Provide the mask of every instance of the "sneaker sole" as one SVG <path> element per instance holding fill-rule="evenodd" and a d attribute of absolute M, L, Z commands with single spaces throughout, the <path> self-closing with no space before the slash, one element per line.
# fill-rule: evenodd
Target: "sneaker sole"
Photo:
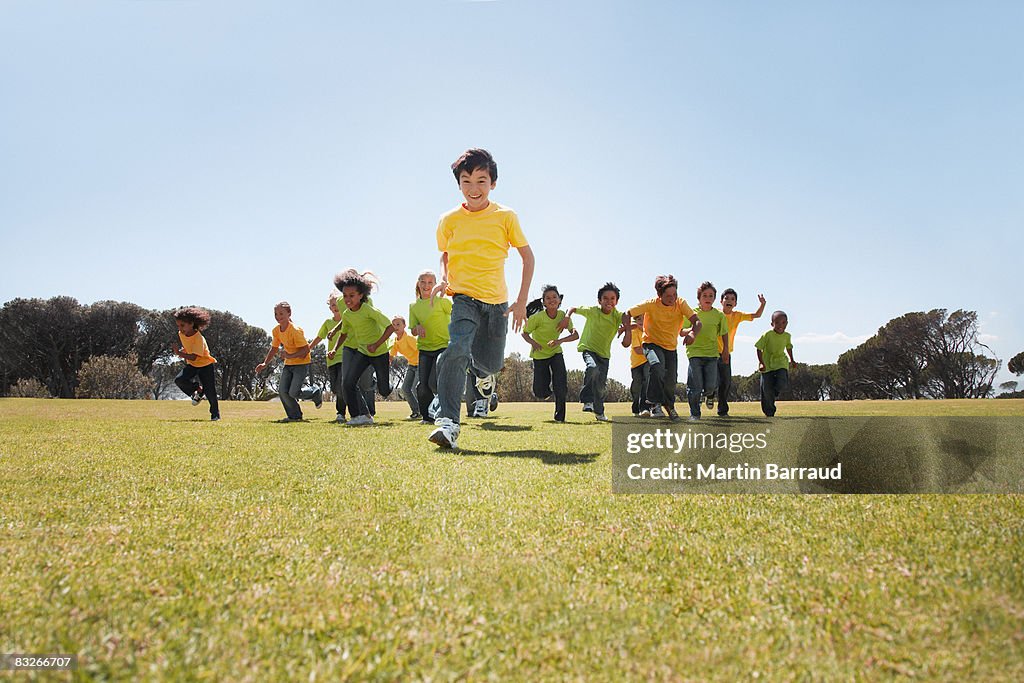
<path fill-rule="evenodd" d="M 429 436 L 428 440 L 433 443 L 444 448 L 449 448 L 454 449 L 455 445 L 450 442 L 441 430 L 437 430 Z"/>

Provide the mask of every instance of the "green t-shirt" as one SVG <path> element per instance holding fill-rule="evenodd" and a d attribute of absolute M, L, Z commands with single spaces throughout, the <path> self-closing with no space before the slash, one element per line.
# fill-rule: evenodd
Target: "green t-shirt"
<path fill-rule="evenodd" d="M 359 349 L 359 344 L 354 337 L 348 336 L 342 346 L 342 348 Z M 342 311 L 343 316 L 348 309 L 344 305 L 341 299 L 339 299 L 339 306 Z M 367 300 L 363 304 L 372 306 L 372 298 L 367 296 Z M 371 343 L 375 340 L 371 340 Z"/>
<path fill-rule="evenodd" d="M 607 315 L 603 313 L 600 306 L 576 308 L 575 313 L 584 317 L 586 321 L 577 346 L 579 351 L 589 351 L 605 358 L 610 358 L 610 349 L 621 323 L 622 314 L 615 308 Z"/>
<path fill-rule="evenodd" d="M 786 354 L 786 349 L 792 349 L 791 337 L 789 332 L 777 333 L 772 329 L 761 336 L 755 344 L 756 348 L 762 351 L 762 359 L 765 366 L 765 373 L 780 369 L 789 368 L 789 361 Z"/>
<path fill-rule="evenodd" d="M 728 320 L 720 310 L 713 308 L 707 311 L 703 311 L 698 307 L 695 312 L 701 322 L 702 326 L 693 343 L 685 347 L 688 358 L 696 358 L 719 357 L 720 353 L 718 343 L 722 336 L 728 336 Z M 684 328 L 691 327 L 689 320 L 684 323 Z"/>
<path fill-rule="evenodd" d="M 451 319 L 452 301 L 446 298 L 436 297 L 432 307 L 430 299 L 419 299 L 409 306 L 409 315 L 408 326 L 410 330 L 421 324 L 424 326 L 426 332 L 425 336 L 417 338 L 417 348 L 421 351 L 434 351 L 446 348 L 449 343 L 449 326 Z"/>
<path fill-rule="evenodd" d="M 340 334 L 331 339 L 327 339 L 327 334 L 339 323 L 332 318 L 327 318 L 320 328 L 316 336 L 325 340 L 327 351 L 336 350 L 334 358 L 327 356 L 327 365 L 332 366 L 341 363 L 343 357 L 342 348 L 339 344 Z"/>
<path fill-rule="evenodd" d="M 390 348 L 390 340 L 379 346 L 373 354 L 367 350 L 367 345 L 377 341 L 392 321 L 369 303 L 365 303 L 356 311 L 346 309 L 343 314 L 341 332 L 354 339 L 356 344 L 356 350 L 368 356 L 377 356 L 388 353 Z"/>
<path fill-rule="evenodd" d="M 524 330 L 532 339 L 542 346 L 542 350 L 531 349 L 530 357 L 534 359 L 547 359 L 552 357 L 557 353 L 562 353 L 561 345 L 551 348 L 547 347 L 547 342 L 558 339 L 561 335 L 558 325 L 565 316 L 564 311 L 558 310 L 554 319 L 550 318 L 545 310 L 541 310 L 528 318 Z M 566 332 L 574 329 L 570 318 Z"/>

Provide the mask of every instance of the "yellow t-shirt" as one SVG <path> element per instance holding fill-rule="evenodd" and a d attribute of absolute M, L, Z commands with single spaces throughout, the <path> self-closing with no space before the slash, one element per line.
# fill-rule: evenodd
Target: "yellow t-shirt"
<path fill-rule="evenodd" d="M 201 332 L 197 332 L 190 337 L 185 335 L 179 331 L 179 338 L 185 353 L 194 354 L 198 357 L 194 360 L 187 360 L 187 364 L 197 367 L 204 367 L 210 364 L 216 363 L 216 359 L 211 356 L 207 343 Z"/>
<path fill-rule="evenodd" d="M 410 366 L 418 366 L 419 351 L 417 343 L 417 338 L 406 332 L 400 339 L 396 339 L 390 351 L 390 355 L 393 359 L 400 352 L 408 361 Z"/>
<path fill-rule="evenodd" d="M 728 335 L 729 341 L 729 350 L 731 354 L 733 350 L 737 327 L 740 322 L 755 320 L 753 314 L 733 310 L 730 314 L 724 314 L 729 324 L 729 331 Z M 718 340 L 718 348 L 720 354 L 723 350 L 723 345 L 720 338 Z"/>
<path fill-rule="evenodd" d="M 282 345 L 287 353 L 293 353 L 299 348 L 307 344 L 302 328 L 297 327 L 293 323 L 289 322 L 287 328 L 282 332 L 279 325 L 275 325 L 272 332 L 272 345 L 276 348 Z M 308 364 L 312 361 L 308 351 L 303 357 L 285 358 L 284 365 L 297 365 Z"/>
<path fill-rule="evenodd" d="M 678 344 L 680 331 L 684 321 L 693 316 L 694 312 L 683 298 L 678 298 L 673 306 L 666 306 L 662 304 L 660 298 L 653 298 L 629 309 L 629 316 L 634 317 L 644 314 L 643 342 L 655 344 L 667 350 L 675 350 Z"/>
<path fill-rule="evenodd" d="M 463 294 L 488 304 L 500 304 L 508 301 L 504 267 L 510 246 L 518 248 L 528 245 L 516 215 L 511 209 L 492 202 L 486 208 L 477 212 L 471 212 L 460 206 L 442 216 L 437 229 L 437 242 L 439 250 L 448 254 L 448 295 Z"/>
<path fill-rule="evenodd" d="M 642 353 L 637 353 L 636 346 L 632 346 L 629 348 L 630 358 L 630 363 L 631 369 L 635 368 L 644 364 L 647 362 L 646 356 Z"/>

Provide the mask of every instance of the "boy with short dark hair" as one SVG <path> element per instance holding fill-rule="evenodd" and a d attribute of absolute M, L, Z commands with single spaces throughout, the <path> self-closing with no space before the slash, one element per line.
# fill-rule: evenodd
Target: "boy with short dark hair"
<path fill-rule="evenodd" d="M 755 344 L 759 362 L 761 398 L 762 410 L 767 417 L 773 417 L 776 412 L 776 400 L 781 393 L 787 389 L 789 384 L 788 369 L 795 367 L 795 361 L 793 357 L 791 337 L 787 331 L 788 317 L 784 311 L 776 310 L 771 317 L 772 329 L 765 333 Z M 786 358 L 788 353 L 788 363 Z"/>
<path fill-rule="evenodd" d="M 721 298 L 722 312 L 725 316 L 729 324 L 728 345 L 729 355 L 733 352 L 737 326 L 742 322 L 760 318 L 766 305 L 766 300 L 763 294 L 758 294 L 759 308 L 752 314 L 734 310 L 737 302 L 737 293 L 733 288 L 728 288 L 723 291 Z M 729 410 L 729 393 L 731 389 L 731 361 L 720 359 L 718 366 L 719 375 L 718 392 L 719 401 L 717 415 L 723 417 L 728 416 Z M 709 402 L 708 407 L 712 408 L 713 395 L 708 395 Z M 724 349 L 724 344 L 720 342 L 719 347 L 720 354 Z"/>
<path fill-rule="evenodd" d="M 456 449 L 460 426 L 461 400 L 468 367 L 476 378 L 475 386 L 483 398 L 489 401 L 493 393 L 496 374 L 502 369 L 509 312 L 513 317 L 513 326 L 516 333 L 521 330 L 526 317 L 526 303 L 534 268 L 534 256 L 513 210 L 489 200 L 489 193 L 496 186 L 497 166 L 490 153 L 482 149 L 468 149 L 450 166 L 466 202 L 441 217 L 436 233 L 438 247 L 442 254 L 440 280 L 434 292 L 451 294 L 453 300 L 448 349 L 438 359 L 438 396 L 440 407 L 430 441 L 442 447 Z M 509 247 L 515 247 L 522 258 L 523 266 L 519 295 L 513 305 L 509 306 L 504 270 Z"/>

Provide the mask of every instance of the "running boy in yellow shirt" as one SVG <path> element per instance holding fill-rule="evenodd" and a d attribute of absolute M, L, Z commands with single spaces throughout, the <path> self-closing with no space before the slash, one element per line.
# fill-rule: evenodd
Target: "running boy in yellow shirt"
<path fill-rule="evenodd" d="M 482 149 L 468 149 L 450 166 L 466 202 L 441 217 L 436 234 L 438 247 L 441 252 L 441 279 L 434 293 L 447 293 L 453 297 L 449 345 L 438 361 L 438 395 L 440 411 L 428 440 L 442 447 L 456 449 L 460 426 L 461 403 L 468 367 L 476 378 L 476 387 L 484 400 L 490 401 L 496 377 L 503 364 L 509 312 L 513 315 L 513 329 L 519 333 L 526 318 L 526 304 L 534 269 L 534 256 L 513 210 L 488 200 L 497 180 L 497 166 L 490 153 Z M 518 250 L 523 262 L 519 295 L 509 307 L 504 268 L 510 246 Z"/>
<path fill-rule="evenodd" d="M 760 318 L 766 305 L 766 300 L 763 294 L 758 294 L 759 308 L 752 314 L 734 310 L 737 302 L 737 292 L 731 288 L 727 288 L 722 294 L 721 298 L 722 312 L 725 316 L 729 324 L 728 347 L 729 355 L 733 352 L 737 326 L 740 322 L 749 321 Z M 729 393 L 731 389 L 731 357 L 729 361 L 720 359 L 718 366 L 719 373 L 718 394 L 719 399 L 717 415 L 721 417 L 728 416 L 729 408 Z M 713 408 L 714 394 L 708 396 L 708 407 Z M 724 345 L 720 343 L 719 353 L 724 350 Z"/>

